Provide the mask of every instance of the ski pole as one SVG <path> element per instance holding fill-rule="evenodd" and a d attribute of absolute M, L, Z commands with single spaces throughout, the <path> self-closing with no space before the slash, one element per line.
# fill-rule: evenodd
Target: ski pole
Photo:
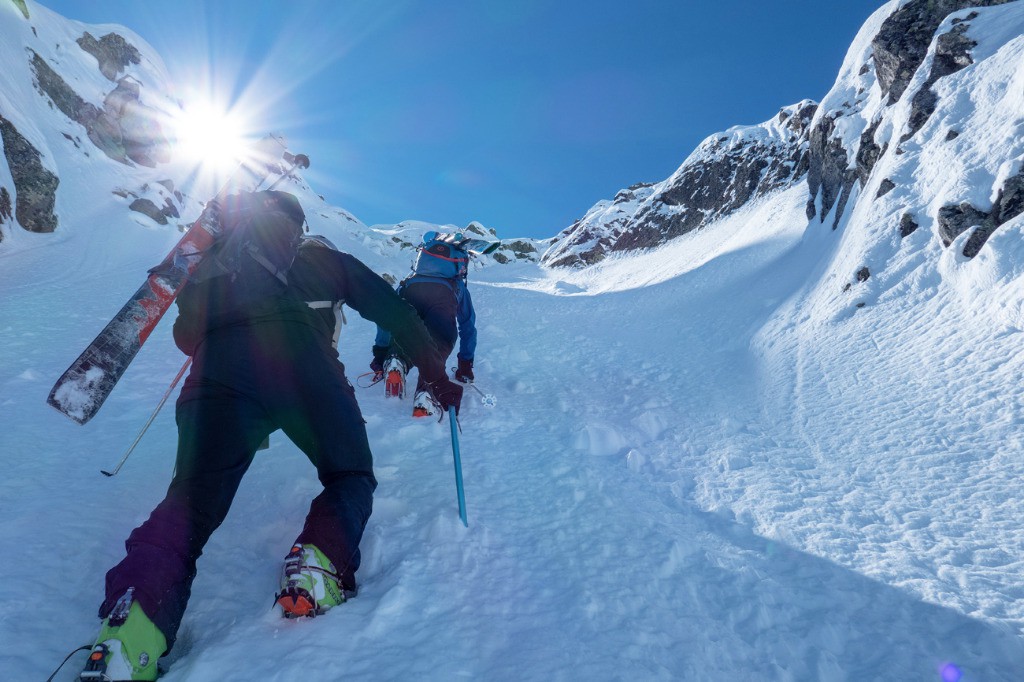
<path fill-rule="evenodd" d="M 494 408 L 497 402 L 495 395 L 488 393 L 486 394 L 477 387 L 476 387 L 474 383 L 467 384 L 476 391 L 481 397 L 481 403 L 486 407 Z"/>
<path fill-rule="evenodd" d="M 472 382 L 473 381 L 467 382 L 459 380 L 462 385 L 468 385 L 481 396 L 481 403 L 486 407 L 492 408 L 496 406 L 497 400 L 493 394 L 485 393 Z M 451 370 L 453 374 L 457 372 L 457 368 L 452 366 Z"/>
<path fill-rule="evenodd" d="M 448 409 L 450 424 L 457 493 L 459 511 L 459 515 L 465 527 L 468 527 L 461 463 L 458 436 L 458 429 L 455 410 L 450 406 Z"/>
<path fill-rule="evenodd" d="M 152 423 L 162 408 L 169 396 L 191 364 L 193 358 L 189 357 L 176 375 L 154 411 L 134 441 L 129 447 L 115 469 L 111 472 L 101 470 L 101 473 L 108 477 L 112 477 L 119 471 Z"/>

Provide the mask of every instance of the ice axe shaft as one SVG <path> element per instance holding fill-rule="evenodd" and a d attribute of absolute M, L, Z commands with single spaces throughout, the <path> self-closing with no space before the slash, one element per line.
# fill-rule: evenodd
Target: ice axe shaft
<path fill-rule="evenodd" d="M 458 435 L 458 426 L 456 417 L 456 413 L 453 407 L 449 407 L 448 411 L 450 424 L 454 464 L 459 514 L 464 526 L 468 528 L 468 524 L 465 500 L 459 444 Z"/>

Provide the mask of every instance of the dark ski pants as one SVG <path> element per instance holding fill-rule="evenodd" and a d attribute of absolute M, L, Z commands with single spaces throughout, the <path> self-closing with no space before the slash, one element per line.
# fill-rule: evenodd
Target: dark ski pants
<path fill-rule="evenodd" d="M 168 651 L 173 644 L 189 598 L 198 558 L 212 533 L 225 519 L 234 495 L 262 440 L 280 428 L 315 464 L 323 490 L 312 502 L 304 526 L 295 543 L 314 543 L 335 564 L 347 589 L 355 589 L 355 573 L 360 563 L 359 542 L 372 509 L 372 495 L 376 485 L 364 422 L 341 363 L 316 340 L 313 330 L 279 324 L 257 336 L 237 330 L 220 332 L 202 344 L 176 406 L 179 437 L 176 470 L 166 495 L 145 523 L 134 530 L 126 541 L 127 557 L 106 574 L 106 596 L 99 613 L 105 619 L 120 596 L 131 586 L 141 607 L 168 639 Z M 282 482 L 292 476 L 282 471 Z"/>
<path fill-rule="evenodd" d="M 430 334 L 442 357 L 446 358 L 451 354 L 458 337 L 456 314 L 458 304 L 453 290 L 447 284 L 430 282 L 415 282 L 401 287 L 399 294 L 414 307 Z M 423 388 L 424 382 L 421 375 L 417 383 L 417 392 Z M 405 358 L 408 367 L 409 359 Z"/>

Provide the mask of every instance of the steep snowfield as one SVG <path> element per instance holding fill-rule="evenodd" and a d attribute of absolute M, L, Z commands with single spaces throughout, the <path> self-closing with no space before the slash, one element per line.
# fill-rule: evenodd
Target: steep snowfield
<path fill-rule="evenodd" d="M 1018 172 L 1022 137 L 1021 2 L 980 11 L 969 27 L 975 64 L 936 83 L 940 106 L 900 155 L 891 146 L 838 225 L 806 220 L 804 185 L 762 198 L 716 223 L 642 255 L 611 257 L 584 271 L 547 270 L 529 263 L 476 269 L 470 275 L 480 324 L 478 387 L 498 399 L 492 409 L 467 392 L 461 442 L 470 528 L 458 521 L 447 424 L 412 422 L 409 401 L 385 400 L 380 386 L 358 390 L 381 483 L 364 543 L 359 597 L 314 621 L 282 621 L 271 608 L 281 563 L 319 486 L 310 464 L 280 433 L 254 461 L 227 520 L 208 546 L 165 682 L 220 680 L 869 680 L 1014 681 L 1024 669 L 1024 495 L 1022 366 L 1024 218 L 1003 223 L 972 261 L 960 256 L 967 233 L 943 249 L 931 220 L 944 201 L 991 202 L 1002 181 Z M 102 477 L 135 438 L 184 359 L 171 342 L 169 319 L 159 326 L 95 420 L 79 427 L 44 405 L 53 382 L 173 244 L 178 233 L 130 211 L 109 189 L 162 176 L 80 153 L 60 135 L 61 114 L 38 107 L 18 119 L 63 177 L 57 208 L 63 226 L 53 235 L 30 234 L 5 224 L 0 259 L 0 453 L 0 541 L 10 557 L 0 564 L 2 679 L 42 681 L 74 646 L 92 643 L 105 571 L 123 556 L 123 540 L 161 498 L 171 474 L 175 444 L 173 405 L 165 408 L 116 478 Z M 301 197 L 312 227 L 382 272 L 400 276 L 410 259 L 397 243 L 433 226 L 419 222 L 368 228 L 342 209 L 326 206 L 302 180 L 283 186 Z M 341 349 L 353 383 L 368 365 L 373 327 L 350 311 Z M 853 141 L 876 112 L 897 138 L 908 114 L 899 102 L 883 112 L 869 83 L 848 121 Z M 858 90 L 866 29 L 823 108 Z M 38 15 L 39 46 L 74 39 L 56 18 Z M 30 85 L 1 82 L 3 95 L 40 99 Z M 921 228 L 900 240 L 899 216 L 911 209 Z M 80 653 L 55 679 L 73 681 L 85 655 Z M 896 179 L 898 188 L 874 200 L 883 177 Z M 5 19 L 0 38 L 25 41 Z M 198 212 L 198 197 L 190 197 L 184 219 Z M 962 134 L 946 142 L 947 126 Z"/>
<path fill-rule="evenodd" d="M 481 326 L 479 385 L 499 401 L 491 410 L 470 393 L 463 412 L 462 448 L 470 526 L 464 530 L 457 517 L 448 433 L 445 424 L 411 422 L 409 403 L 385 400 L 379 387 L 359 390 L 381 482 L 365 542 L 360 597 L 315 621 L 283 622 L 270 610 L 281 561 L 318 486 L 311 465 L 279 434 L 244 480 L 232 513 L 206 549 L 183 630 L 164 680 L 505 679 L 938 679 L 962 669 L 964 680 L 1014 680 L 1024 658 L 1020 585 L 1020 408 L 1012 349 L 1017 330 L 973 316 L 967 324 L 959 301 L 975 299 L 972 278 L 942 285 L 929 301 L 894 299 L 827 323 L 805 320 L 799 294 L 833 235 L 802 236 L 803 195 L 793 190 L 716 226 L 724 241 L 691 234 L 689 246 L 702 257 L 684 259 L 675 245 L 639 259 L 613 261 L 583 273 L 551 272 L 530 265 L 486 269 L 473 279 Z M 105 570 L 122 555 L 122 541 L 160 499 L 171 472 L 175 433 L 171 407 L 160 415 L 120 475 L 108 480 L 97 471 L 117 463 L 182 361 L 162 323 L 96 419 L 80 428 L 43 404 L 51 383 L 159 252 L 123 251 L 111 242 L 103 271 L 66 277 L 48 262 L 56 245 L 3 258 L 0 371 L 4 411 L 1 539 L 14 558 L 0 567 L 0 595 L 6 604 L 33 604 L 0 615 L 12 679 L 43 679 L 71 647 L 90 642 Z M 352 313 L 343 336 L 344 359 L 354 379 L 368 363 L 373 328 Z M 944 324 L 949 332 L 930 341 L 926 332 Z"/>

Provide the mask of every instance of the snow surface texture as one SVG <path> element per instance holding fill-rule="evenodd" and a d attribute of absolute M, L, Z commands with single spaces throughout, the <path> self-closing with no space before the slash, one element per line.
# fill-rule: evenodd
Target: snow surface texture
<path fill-rule="evenodd" d="M 797 185 L 648 254 L 614 257 L 581 271 L 549 271 L 530 263 L 486 268 L 470 274 L 480 329 L 478 386 L 499 400 L 492 410 L 467 392 L 460 439 L 470 528 L 458 521 L 448 424 L 410 420 L 410 401 L 385 400 L 381 386 L 358 390 L 381 482 L 364 542 L 359 597 L 315 620 L 284 621 L 270 608 L 282 563 L 318 487 L 312 465 L 278 433 L 243 480 L 231 514 L 207 547 L 165 682 L 220 680 L 970 680 L 1020 681 L 1024 667 L 1024 457 L 1021 336 L 1024 326 L 1021 219 L 1000 226 L 977 258 L 968 261 L 923 228 L 901 241 L 870 229 L 896 192 L 849 210 L 839 230 L 805 219 L 806 187 Z M 104 189 L 125 183 L 129 169 L 94 154 L 83 173 L 64 172 L 57 207 L 64 228 L 49 236 L 7 229 L 0 253 L 0 401 L 5 475 L 0 481 L 0 541 L 10 556 L 0 567 L 4 680 L 43 680 L 74 646 L 93 642 L 105 571 L 123 556 L 123 540 L 162 497 L 171 474 L 176 439 L 172 405 L 164 409 L 117 478 L 103 477 L 132 442 L 183 361 L 162 322 L 93 422 L 80 427 L 44 405 L 51 384 L 177 239 L 177 231 L 134 214 Z M 405 270 L 377 233 L 322 202 L 302 180 L 288 185 L 304 204 L 312 227 L 381 271 Z M 340 347 L 352 380 L 368 366 L 374 327 L 350 312 Z M 1021 80 L 1012 89 L 992 81 L 961 114 L 978 118 L 1011 104 L 1020 126 Z M 996 36 L 1023 24 L 1018 3 L 980 13 Z M 62 169 L 84 163 L 55 138 L 48 153 Z M 42 13 L 33 24 L 46 41 L 61 23 Z M 943 177 L 921 163 L 912 182 L 926 185 Z M 863 263 L 882 263 L 865 282 L 852 277 Z M 994 60 L 1013 57 L 971 33 Z M 57 679 L 72 681 L 85 656 L 81 653 Z M 983 145 L 981 128 L 953 143 Z M 926 142 L 908 153 L 936 153 Z"/>

